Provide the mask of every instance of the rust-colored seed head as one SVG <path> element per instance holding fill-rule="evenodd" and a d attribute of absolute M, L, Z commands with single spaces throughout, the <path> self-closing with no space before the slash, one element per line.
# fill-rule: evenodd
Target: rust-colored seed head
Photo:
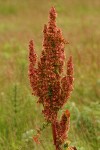
<path fill-rule="evenodd" d="M 57 15 L 54 7 L 52 7 L 50 11 L 49 21 L 48 25 L 44 25 L 44 31 L 43 29 L 44 37 L 43 44 L 43 48 L 40 60 L 36 63 L 38 63 L 38 67 L 36 68 L 35 66 L 36 62 L 36 58 L 37 58 L 35 53 L 33 41 L 30 41 L 29 50 L 30 50 L 29 57 L 30 62 L 29 69 L 29 73 L 30 81 L 33 91 L 34 94 L 39 97 L 39 98 L 38 102 L 43 104 L 44 108 L 43 112 L 45 117 L 48 121 L 53 121 L 56 117 L 56 115 L 59 110 L 65 103 L 69 97 L 72 90 L 73 85 L 73 70 L 72 57 L 70 57 L 67 63 L 67 72 L 65 76 L 63 77 L 62 77 L 64 61 L 65 59 L 64 48 L 65 42 L 64 44 L 64 39 L 62 35 L 61 31 L 56 25 L 56 17 Z"/>
<path fill-rule="evenodd" d="M 38 103 L 42 103 L 43 107 L 42 113 L 43 113 L 46 120 L 47 121 L 53 123 L 57 120 L 57 114 L 58 112 L 63 106 L 67 101 L 73 88 L 73 66 L 72 57 L 69 58 L 67 63 L 67 67 L 65 76 L 61 76 L 63 75 L 63 71 L 65 60 L 65 56 L 64 52 L 65 44 L 66 43 L 62 35 L 62 34 L 61 30 L 57 27 L 56 22 L 57 13 L 56 12 L 54 7 L 52 7 L 49 13 L 49 21 L 47 25 L 44 25 L 44 29 L 43 32 L 44 36 L 43 41 L 43 48 L 40 59 L 37 62 L 37 55 L 36 57 L 33 41 L 30 41 L 29 48 L 29 63 L 30 61 L 29 68 L 29 76 L 31 85 L 33 92 L 34 95 L 38 97 Z M 69 111 L 65 111 L 63 115 L 60 123 L 59 124 L 59 128 L 62 130 L 57 129 L 56 132 L 58 131 L 57 135 L 61 137 L 61 142 L 66 137 L 64 133 L 68 130 L 70 114 Z M 63 127 L 63 129 L 60 128 L 61 124 Z"/>

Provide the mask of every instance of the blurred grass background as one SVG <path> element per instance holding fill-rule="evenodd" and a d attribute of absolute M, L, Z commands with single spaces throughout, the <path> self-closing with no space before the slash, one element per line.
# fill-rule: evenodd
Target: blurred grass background
<path fill-rule="evenodd" d="M 100 138 L 99 134 L 100 128 L 99 112 L 100 84 L 99 72 L 100 68 L 100 0 L 62 0 L 64 1 L 56 0 L 20 0 L 0 0 L 0 150 L 53 150 L 54 148 L 52 142 L 51 128 L 49 127 L 45 130 L 41 136 L 41 144 L 37 145 L 31 140 L 26 140 L 22 138 L 23 134 L 30 130 L 34 130 L 38 127 L 41 127 L 44 121 L 43 117 L 41 114 L 42 106 L 36 104 L 36 97 L 32 97 L 28 76 L 28 43 L 30 39 L 34 39 L 37 54 L 40 55 L 42 48 L 42 44 L 43 36 L 42 31 L 44 24 L 48 22 L 48 13 L 51 6 L 55 6 L 58 14 L 57 22 L 58 26 L 62 29 L 64 37 L 71 43 L 66 46 L 65 52 L 67 59 L 70 54 L 74 55 L 73 56 L 74 62 L 74 73 L 75 79 L 74 86 L 74 90 L 70 99 L 68 103 L 61 111 L 67 108 L 71 111 L 71 126 L 69 134 L 69 139 L 72 143 L 74 145 L 80 150 L 99 150 L 99 142 Z"/>

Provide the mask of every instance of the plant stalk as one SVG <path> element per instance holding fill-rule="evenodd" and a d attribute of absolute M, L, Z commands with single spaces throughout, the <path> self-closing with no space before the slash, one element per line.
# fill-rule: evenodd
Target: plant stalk
<path fill-rule="evenodd" d="M 52 123 L 52 129 L 53 139 L 56 150 L 58 150 L 56 143 L 56 121 Z"/>

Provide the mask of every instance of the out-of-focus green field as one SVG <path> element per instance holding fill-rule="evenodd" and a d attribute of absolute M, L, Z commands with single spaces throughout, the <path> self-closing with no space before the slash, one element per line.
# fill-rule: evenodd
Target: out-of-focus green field
<path fill-rule="evenodd" d="M 28 43 L 30 39 L 34 39 L 37 54 L 40 55 L 42 48 L 42 42 L 43 38 L 42 31 L 44 24 L 48 22 L 48 13 L 51 6 L 55 6 L 58 14 L 57 22 L 58 26 L 62 29 L 64 37 L 71 43 L 66 46 L 65 50 L 67 59 L 69 55 L 73 55 L 74 63 L 74 73 L 75 79 L 74 86 L 74 90 L 69 101 L 60 113 L 67 108 L 71 111 L 71 125 L 69 135 L 69 139 L 72 145 L 74 145 L 80 150 L 99 150 L 99 142 L 100 138 L 99 133 L 100 129 L 99 122 L 100 122 L 99 117 L 100 80 L 99 76 L 100 64 L 100 1 L 98 0 L 30 0 L 0 0 L 0 150 L 53 150 L 54 148 L 52 142 L 51 128 L 47 127 L 43 132 L 41 136 L 41 145 L 36 145 L 29 136 L 31 131 L 36 129 L 37 127 L 41 127 L 44 121 L 43 115 L 41 114 L 42 106 L 36 103 L 37 98 L 32 96 L 28 76 Z M 23 133 L 26 133 L 26 137 L 23 137 Z"/>

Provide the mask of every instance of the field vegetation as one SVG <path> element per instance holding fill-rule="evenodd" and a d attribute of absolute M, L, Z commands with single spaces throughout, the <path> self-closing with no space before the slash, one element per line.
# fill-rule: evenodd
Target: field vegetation
<path fill-rule="evenodd" d="M 41 136 L 41 144 L 37 145 L 32 141 L 31 135 L 35 134 L 36 128 L 43 126 L 44 120 L 42 113 L 41 115 L 42 106 L 36 103 L 36 97 L 33 97 L 29 82 L 28 75 L 28 45 L 30 40 L 34 39 L 35 43 L 35 47 L 38 55 L 40 55 L 42 49 L 42 45 L 43 35 L 42 31 L 44 24 L 48 22 L 47 18 L 49 10 L 51 6 L 55 6 L 58 14 L 57 22 L 58 26 L 62 29 L 65 39 L 69 41 L 70 44 L 66 46 L 65 50 L 67 59 L 70 54 L 73 55 L 74 65 L 74 75 L 75 79 L 74 84 L 74 90 L 69 101 L 62 111 L 68 108 L 71 113 L 71 126 L 69 134 L 69 140 L 71 140 L 71 144 L 76 146 L 80 150 L 99 150 L 100 148 L 99 142 L 100 138 L 99 134 L 100 128 L 99 111 L 100 101 L 99 103 L 100 95 L 100 77 L 99 75 L 100 65 L 100 0 L 64 0 L 63 1 L 57 0 L 13 0 L 0 0 L 0 150 L 53 150 L 54 148 L 52 142 L 51 128 L 49 126 L 44 130 Z"/>

